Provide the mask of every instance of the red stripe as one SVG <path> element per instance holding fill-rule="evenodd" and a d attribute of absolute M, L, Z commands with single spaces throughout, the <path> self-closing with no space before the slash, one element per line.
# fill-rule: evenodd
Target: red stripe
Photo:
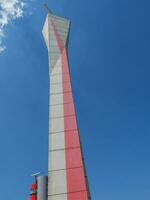
<path fill-rule="evenodd" d="M 69 193 L 68 195 L 68 199 L 71 200 L 87 200 L 88 199 L 87 192 L 88 191 L 80 191 L 82 192 Z"/>
<path fill-rule="evenodd" d="M 72 92 L 68 93 L 66 93 L 63 99 L 63 103 L 65 104 L 68 103 L 72 103 L 73 99 L 72 96 Z"/>
<path fill-rule="evenodd" d="M 71 130 L 73 131 L 69 131 L 65 133 L 65 137 L 66 135 L 65 140 L 65 144 L 67 149 L 70 148 L 80 147 L 79 138 L 77 130 Z"/>
<path fill-rule="evenodd" d="M 68 195 L 68 200 L 73 200 L 77 197 L 82 198 L 83 194 L 84 193 L 79 193 L 76 191 L 86 191 L 87 194 L 86 187 L 86 183 L 82 160 L 81 151 L 79 147 L 78 149 L 71 150 L 66 150 L 66 158 L 67 178 L 67 189 L 69 194 Z M 66 145 L 68 145 L 68 143 L 73 143 L 74 146 L 79 146 L 80 147 L 79 143 L 79 136 L 78 138 L 78 139 L 74 141 L 75 135 L 77 135 L 78 137 L 78 132 L 76 118 L 74 109 L 74 105 L 73 98 L 71 104 L 67 105 L 68 104 L 64 104 L 64 114 L 65 116 L 70 114 L 71 116 L 73 110 L 74 112 L 74 116 L 66 118 L 68 117 L 65 117 L 64 119 L 64 123 L 65 131 L 71 130 L 76 130 L 76 132 L 72 133 L 69 134 L 71 135 L 65 133 L 65 141 L 67 141 Z M 67 60 L 66 51 L 64 48 L 64 50 L 62 53 L 62 74 L 65 74 L 68 70 L 68 76 L 70 76 L 69 71 Z M 62 77 L 63 79 L 63 90 L 64 92 L 67 88 L 66 84 L 64 82 L 64 77 Z M 68 91 L 71 87 L 71 83 L 69 81 L 68 87 Z M 64 94 L 64 99 L 66 99 L 65 95 L 67 94 L 65 92 Z M 89 199 L 87 197 L 86 199 L 87 195 L 85 195 L 85 200 Z M 74 195 L 69 195 L 72 191 Z M 78 193 L 78 194 L 74 194 L 76 193 Z M 69 111 L 70 108 L 70 113 Z M 72 147 L 71 145 L 70 148 Z"/>
<path fill-rule="evenodd" d="M 65 150 L 66 158 L 66 164 L 67 186 L 68 200 L 88 200 L 88 195 L 86 184 L 86 180 L 85 175 L 82 158 L 79 139 L 79 135 L 77 127 L 76 117 L 75 115 L 74 104 L 72 96 L 71 87 L 70 76 L 66 51 L 62 40 L 60 35 L 57 31 L 55 26 L 53 22 L 52 23 L 60 51 L 61 55 L 62 63 L 62 73 L 63 91 L 64 113 L 64 122 L 65 138 L 65 142 L 66 152 Z"/>
<path fill-rule="evenodd" d="M 70 82 L 64 82 L 64 79 L 63 81 L 63 92 L 71 92 L 72 91 L 71 87 Z M 63 76 L 63 75 L 62 74 L 62 76 Z"/>
<path fill-rule="evenodd" d="M 80 148 L 78 147 L 70 149 L 68 149 L 66 150 L 67 158 L 67 162 L 68 160 L 67 164 L 67 168 L 71 169 L 69 168 L 74 168 L 83 167 L 82 159 L 81 154 Z"/>
<path fill-rule="evenodd" d="M 65 131 L 76 130 L 77 130 L 77 127 L 76 120 L 75 116 L 67 116 L 69 117 L 64 117 L 64 129 Z M 64 108 L 64 116 L 66 115 L 65 110 Z"/>
<path fill-rule="evenodd" d="M 71 101 L 70 103 L 66 104 L 64 104 L 64 108 L 66 116 L 73 115 L 75 115 L 75 112 L 74 107 Z"/>
<path fill-rule="evenodd" d="M 76 168 L 72 169 L 67 169 L 67 186 L 68 192 L 73 192 L 82 191 L 86 190 L 86 186 L 85 181 L 83 168 Z M 69 162 L 68 158 L 67 157 L 67 162 Z M 71 199 L 67 198 L 69 199 L 67 200 L 73 200 Z M 68 156 L 67 153 L 66 155 Z"/>

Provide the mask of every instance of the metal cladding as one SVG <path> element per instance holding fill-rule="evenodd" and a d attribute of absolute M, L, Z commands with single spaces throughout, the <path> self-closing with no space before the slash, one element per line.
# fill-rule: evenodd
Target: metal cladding
<path fill-rule="evenodd" d="M 38 176 L 37 179 L 37 200 L 47 200 L 47 176 Z"/>
<path fill-rule="evenodd" d="M 67 44 L 70 24 L 69 20 L 54 15 L 50 13 L 48 13 L 43 30 L 44 38 L 48 49 L 49 63 L 50 84 L 49 103 L 49 143 L 48 176 L 48 200 L 90 200 L 85 170 L 82 154 L 80 143 L 75 111 L 74 106 L 71 83 L 70 78 L 69 68 L 67 54 Z"/>

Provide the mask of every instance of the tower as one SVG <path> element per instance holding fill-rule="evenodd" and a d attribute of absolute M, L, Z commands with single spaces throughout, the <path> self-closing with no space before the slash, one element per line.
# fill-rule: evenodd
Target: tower
<path fill-rule="evenodd" d="M 49 137 L 48 170 L 48 200 L 90 200 L 86 174 L 85 169 L 78 129 L 75 111 L 71 85 L 69 68 L 68 61 L 67 50 L 69 30 L 70 26 L 70 21 L 64 18 L 54 15 L 50 10 L 47 15 L 43 30 L 43 34 L 46 44 L 48 50 L 49 64 L 49 79 L 50 77 L 49 85 L 50 83 L 49 92 Z"/>

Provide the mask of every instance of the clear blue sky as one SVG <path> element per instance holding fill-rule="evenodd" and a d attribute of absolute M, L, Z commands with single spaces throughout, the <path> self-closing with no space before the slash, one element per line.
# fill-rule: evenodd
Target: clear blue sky
<path fill-rule="evenodd" d="M 150 195 L 150 79 L 150 14 L 149 9 L 150 5 L 149 1 L 132 0 L 128 1 L 124 0 L 77 0 L 73 1 L 67 0 L 49 0 L 49 7 L 57 14 L 71 19 L 72 25 L 70 34 L 69 55 L 75 102 L 87 169 L 89 178 L 92 200 L 150 200 Z M 33 172 L 40 171 L 46 174 L 47 168 L 47 143 L 48 121 L 48 73 L 47 50 L 41 32 L 46 14 L 45 10 L 41 7 L 44 0 L 35 0 L 30 6 L 34 7 L 33 14 L 12 22 L 5 30 L 6 36 L 4 42 L 7 48 L 4 53 L 0 54 L 0 199 L 5 200 L 25 200 L 29 199 L 29 187 L 32 179 L 29 175 Z"/>

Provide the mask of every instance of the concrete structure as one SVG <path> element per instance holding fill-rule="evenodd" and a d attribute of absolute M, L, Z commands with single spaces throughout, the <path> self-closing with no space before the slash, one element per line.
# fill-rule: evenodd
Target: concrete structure
<path fill-rule="evenodd" d="M 49 65 L 50 88 L 49 95 L 49 143 L 48 176 L 48 200 L 90 200 L 84 163 L 81 148 L 74 106 L 70 77 L 67 54 L 67 49 L 68 39 L 70 24 L 69 20 L 59 17 L 55 15 L 50 12 L 49 11 L 44 25 L 43 32 L 44 38 L 48 49 Z"/>
<path fill-rule="evenodd" d="M 47 200 L 47 176 L 38 176 L 37 179 L 37 200 Z"/>

